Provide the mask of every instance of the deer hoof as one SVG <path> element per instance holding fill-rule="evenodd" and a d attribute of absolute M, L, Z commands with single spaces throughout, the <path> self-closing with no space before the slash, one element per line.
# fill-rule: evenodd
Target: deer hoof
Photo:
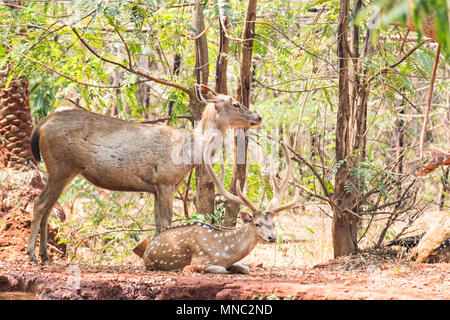
<path fill-rule="evenodd" d="M 48 254 L 46 253 L 44 254 L 40 254 L 41 261 L 44 262 L 48 260 L 49 260 Z"/>
<path fill-rule="evenodd" d="M 250 274 L 250 268 L 247 266 L 243 264 L 239 263 L 235 263 L 228 268 L 226 269 L 229 271 L 235 273 Z"/>
<path fill-rule="evenodd" d="M 36 259 L 35 255 L 30 255 L 29 253 L 28 257 L 29 255 L 29 261 L 33 263 L 37 263 L 37 259 Z"/>
<path fill-rule="evenodd" d="M 211 266 L 207 266 L 204 270 L 205 273 L 212 273 L 221 274 L 225 274 L 229 273 L 225 267 L 216 265 L 209 265 Z"/>
<path fill-rule="evenodd" d="M 204 271 L 204 267 L 203 267 L 199 265 L 188 265 L 184 267 L 182 271 L 184 273 L 200 273 Z"/>

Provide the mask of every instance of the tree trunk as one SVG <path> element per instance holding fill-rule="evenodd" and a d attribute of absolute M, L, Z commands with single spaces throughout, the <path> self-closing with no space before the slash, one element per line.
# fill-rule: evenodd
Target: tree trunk
<path fill-rule="evenodd" d="M 402 99 L 401 106 L 401 108 L 399 112 L 399 116 L 395 123 L 395 138 L 396 152 L 396 156 L 395 160 L 397 161 L 396 165 L 395 170 L 396 175 L 400 178 L 400 177 L 403 173 L 403 166 L 404 154 L 403 156 L 404 148 L 404 122 L 402 118 L 400 118 L 404 115 L 405 107 L 405 101 L 406 100 Z M 400 183 L 398 187 L 401 187 Z"/>
<path fill-rule="evenodd" d="M 219 54 L 216 63 L 216 78 L 215 89 L 217 93 L 228 94 L 227 81 L 227 70 L 228 62 L 229 44 L 229 40 L 226 34 L 228 33 L 230 21 L 227 15 L 224 20 L 220 21 L 219 46 Z"/>
<path fill-rule="evenodd" d="M 178 76 L 180 71 L 181 61 L 181 55 L 177 53 L 175 55 L 174 53 L 173 70 L 173 74 L 174 76 Z M 173 116 L 173 109 L 174 101 L 172 100 L 170 100 L 168 104 L 168 111 L 167 111 L 169 119 L 166 121 L 167 125 L 169 125 L 171 120 Z"/>
<path fill-rule="evenodd" d="M 449 191 L 450 193 L 450 184 L 448 183 L 449 179 L 449 177 L 450 167 L 447 167 L 441 177 L 441 181 L 439 189 L 438 198 L 438 205 L 439 211 L 442 211 L 444 207 L 445 201 L 445 196 Z"/>
<path fill-rule="evenodd" d="M 209 177 L 205 167 L 202 165 L 195 169 L 196 183 L 197 189 L 195 203 L 197 212 L 203 214 L 210 214 L 214 213 L 215 192 L 213 183 Z M 207 85 L 209 76 L 209 66 L 208 51 L 206 33 L 194 42 L 196 51 L 194 76 L 196 77 L 197 83 Z M 205 26 L 202 6 L 198 5 L 194 12 L 193 20 L 194 28 L 200 33 L 205 30 Z M 198 122 L 201 118 L 204 108 L 204 104 L 198 101 L 194 93 L 191 103 L 191 112 L 193 117 L 194 123 Z"/>
<path fill-rule="evenodd" d="M 236 187 L 236 183 L 239 179 L 241 190 L 244 190 L 245 183 L 247 171 L 247 155 L 248 137 L 245 129 L 239 129 L 235 131 L 234 146 L 234 157 L 233 172 L 229 191 L 234 194 L 237 194 Z M 230 201 L 226 201 L 226 213 L 224 221 L 224 227 L 233 227 L 236 222 L 237 216 L 240 210 L 240 204 Z"/>
<path fill-rule="evenodd" d="M 257 0 L 249 0 L 246 11 L 245 22 L 242 39 L 243 39 L 240 61 L 240 72 L 238 85 L 236 93 L 236 98 L 239 102 L 248 107 L 250 106 L 250 99 L 252 75 L 251 73 L 253 46 L 253 40 L 255 32 L 255 27 L 257 4 Z M 236 194 L 236 181 L 239 180 L 241 188 L 244 189 L 247 171 L 247 157 L 248 137 L 245 130 L 240 130 L 235 136 L 235 144 L 233 172 L 230 188 L 231 193 Z M 228 201 L 226 207 L 226 213 L 224 225 L 228 227 L 234 226 L 239 210 L 239 204 L 233 203 Z"/>
<path fill-rule="evenodd" d="M 335 144 L 336 152 L 336 162 L 339 164 L 335 178 L 335 191 L 333 199 L 337 207 L 333 207 L 332 230 L 334 256 L 338 257 L 343 255 L 347 255 L 357 250 L 357 236 L 359 217 L 353 213 L 356 200 L 353 193 L 347 192 L 346 187 L 347 182 L 355 186 L 354 179 L 349 172 L 349 168 L 353 165 L 351 157 L 353 149 L 355 132 L 352 106 L 349 97 L 349 74 L 348 70 L 349 52 L 349 46 L 347 42 L 348 30 L 349 0 L 341 0 L 338 19 L 337 36 L 338 76 L 339 76 L 338 87 L 339 91 L 338 96 L 338 107 L 336 131 L 336 140 Z"/>
<path fill-rule="evenodd" d="M 0 83 L 1 87 L 0 92 L 0 148 L 1 156 L 0 167 L 11 168 L 18 170 L 26 171 L 31 169 L 30 163 L 36 163 L 31 152 L 30 142 L 30 138 L 32 130 L 32 126 L 31 115 L 29 105 L 29 96 L 28 83 L 22 79 L 16 79 L 11 81 L 8 88 L 4 89 L 6 78 L 0 75 Z"/>
<path fill-rule="evenodd" d="M 252 64 L 253 44 L 253 40 L 255 32 L 255 27 L 257 4 L 257 0 L 249 0 L 246 12 L 245 22 L 242 39 L 242 48 L 240 60 L 240 72 L 238 85 L 236 93 L 236 99 L 246 106 L 250 106 L 251 78 L 252 78 L 251 69 Z"/>

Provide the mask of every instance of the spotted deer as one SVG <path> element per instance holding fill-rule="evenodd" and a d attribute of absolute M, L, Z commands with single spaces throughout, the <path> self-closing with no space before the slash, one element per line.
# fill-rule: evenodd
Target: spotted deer
<path fill-rule="evenodd" d="M 210 142 L 205 138 L 207 130 L 214 130 L 223 135 L 228 128 L 248 128 L 260 126 L 261 117 L 236 101 L 230 96 L 218 94 L 205 85 L 195 85 L 195 91 L 198 99 L 206 104 L 200 123 L 194 130 L 190 131 L 157 124 L 131 122 L 93 113 L 82 109 L 74 109 L 51 113 L 34 129 L 31 139 L 31 146 L 34 157 L 39 161 L 41 154 L 47 168 L 48 180 L 46 187 L 35 200 L 31 229 L 27 250 L 30 260 L 36 260 L 34 253 L 38 234 L 40 227 L 40 256 L 43 261 L 47 260 L 47 226 L 50 211 L 65 187 L 74 177 L 80 174 L 96 186 L 117 191 L 133 191 L 154 193 L 155 199 L 155 225 L 157 232 L 171 224 L 174 193 L 191 170 L 202 163 L 202 150 Z"/>
<path fill-rule="evenodd" d="M 287 165 L 286 175 L 280 184 L 275 174 L 270 176 L 274 195 L 267 207 L 263 212 L 246 197 L 241 190 L 239 182 L 236 183 L 237 196 L 227 191 L 224 187 L 224 170 L 222 164 L 220 178 L 216 176 L 210 162 L 206 161 L 205 166 L 219 193 L 229 200 L 246 206 L 252 211 L 253 215 L 241 211 L 241 218 L 247 223 L 242 227 L 234 230 L 218 228 L 201 222 L 191 222 L 186 224 L 171 226 L 163 230 L 151 239 L 146 239 L 133 249 L 136 254 L 143 258 L 146 269 L 153 270 L 162 270 L 166 271 L 182 269 L 189 265 L 196 266 L 195 270 L 211 273 L 224 273 L 233 272 L 249 274 L 250 268 L 238 262 L 249 254 L 259 241 L 272 242 L 276 240 L 273 216 L 282 211 L 294 207 L 298 200 L 298 192 L 296 192 L 294 199 L 286 204 L 280 205 L 283 196 L 289 185 L 289 175 L 291 171 L 291 163 L 286 145 L 282 143 Z"/>

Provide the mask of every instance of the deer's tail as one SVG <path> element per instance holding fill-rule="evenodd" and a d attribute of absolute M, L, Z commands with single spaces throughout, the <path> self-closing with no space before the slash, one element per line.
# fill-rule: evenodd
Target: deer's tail
<path fill-rule="evenodd" d="M 134 248 L 132 250 L 135 254 L 141 258 L 143 258 L 144 254 L 145 251 L 150 241 L 148 238 L 146 238 Z"/>
<path fill-rule="evenodd" d="M 31 150 L 34 157 L 37 162 L 39 162 L 41 161 L 39 144 L 40 134 L 40 127 L 38 124 L 33 130 L 31 136 L 31 143 L 30 141 L 31 146 Z"/>

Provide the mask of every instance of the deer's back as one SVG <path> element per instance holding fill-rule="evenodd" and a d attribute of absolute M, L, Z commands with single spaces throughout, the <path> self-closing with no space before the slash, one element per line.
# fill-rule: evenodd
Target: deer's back
<path fill-rule="evenodd" d="M 197 232 L 196 228 L 192 228 L 191 223 L 186 225 L 174 226 L 161 230 L 159 234 L 155 235 L 150 241 L 144 253 L 143 257 L 146 268 L 152 270 L 174 270 L 181 269 L 190 264 L 191 259 L 195 242 L 193 235 Z"/>
<path fill-rule="evenodd" d="M 86 177 L 90 181 L 98 186 L 114 190 L 143 191 L 152 191 L 150 186 L 154 184 L 174 184 L 176 179 L 183 179 L 190 169 L 185 165 L 175 165 L 171 160 L 172 145 L 183 142 L 191 134 L 187 131 L 164 126 L 131 122 L 93 113 L 88 111 L 74 109 L 56 112 L 48 116 L 40 126 L 40 148 L 42 157 L 50 173 L 52 169 L 59 170 L 61 166 L 69 167 Z"/>

